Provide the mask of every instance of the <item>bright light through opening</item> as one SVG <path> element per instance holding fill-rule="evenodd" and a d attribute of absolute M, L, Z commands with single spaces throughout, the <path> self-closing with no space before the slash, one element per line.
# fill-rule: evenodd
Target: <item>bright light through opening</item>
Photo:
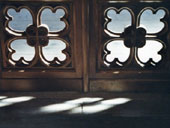
<path fill-rule="evenodd" d="M 21 97 L 17 97 L 4 99 L 0 100 L 0 107 L 3 107 L 15 104 L 16 103 L 25 102 L 30 100 L 35 99 L 35 97 L 29 96 L 23 96 Z"/>
<path fill-rule="evenodd" d="M 52 113 L 66 111 L 74 108 L 78 106 L 76 104 L 72 104 L 60 103 L 61 104 L 56 104 L 50 105 L 43 107 L 42 106 L 38 112 L 43 113 Z"/>
<path fill-rule="evenodd" d="M 51 113 L 67 111 L 75 108 L 79 106 L 84 103 L 91 103 L 102 100 L 104 98 L 94 98 L 84 97 L 86 98 L 81 98 L 73 100 L 68 101 L 61 103 L 54 104 L 42 107 L 38 110 L 38 113 Z"/>
<path fill-rule="evenodd" d="M 69 101 L 64 102 L 66 103 L 79 104 L 87 103 L 91 103 L 102 100 L 104 98 L 92 98 L 86 97 L 88 98 L 84 97 L 86 98 L 81 98 Z"/>
<path fill-rule="evenodd" d="M 110 105 L 118 105 L 126 103 L 130 101 L 130 99 L 128 98 L 116 98 L 114 99 L 102 101 L 101 100 L 101 104 Z"/>
<path fill-rule="evenodd" d="M 76 108 L 71 110 L 70 113 L 71 114 L 78 114 L 82 113 L 87 114 L 92 114 L 101 112 L 109 109 L 118 105 L 127 103 L 128 102 L 132 100 L 128 98 L 115 98 L 117 99 L 106 100 L 99 102 L 93 105 L 89 105 L 81 107 Z"/>
<path fill-rule="evenodd" d="M 37 111 L 34 113 L 54 113 L 68 111 L 67 113 L 72 114 L 91 114 L 101 112 L 105 110 L 109 109 L 118 105 L 127 103 L 128 102 L 132 100 L 128 98 L 116 98 L 108 100 L 103 100 L 103 98 L 92 98 L 86 97 L 88 98 L 81 98 L 64 102 L 63 103 L 59 103 L 45 106 L 42 107 Z"/>
<path fill-rule="evenodd" d="M 0 96 L 0 99 L 4 99 L 8 97 L 6 96 Z"/>

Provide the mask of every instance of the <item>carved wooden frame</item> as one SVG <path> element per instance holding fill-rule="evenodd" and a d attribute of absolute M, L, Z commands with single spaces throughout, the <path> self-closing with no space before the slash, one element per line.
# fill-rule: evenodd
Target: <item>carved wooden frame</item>
<path fill-rule="evenodd" d="M 82 84 L 82 57 L 81 49 L 82 45 L 81 43 L 82 37 L 79 29 L 81 29 L 81 15 L 82 9 L 80 4 L 83 3 L 76 0 L 51 0 L 47 1 L 39 0 L 35 1 L 29 0 L 0 0 L 1 7 L 0 11 L 0 15 L 1 21 L 0 26 L 2 29 L 0 30 L 1 36 L 0 42 L 1 46 L 0 51 L 0 57 L 2 58 L 0 62 L 0 90 L 20 90 L 24 91 L 45 90 L 60 90 L 81 91 L 83 87 Z M 66 43 L 66 48 L 62 52 L 66 54 L 67 58 L 62 65 L 58 66 L 54 66 L 52 65 L 48 66 L 44 64 L 38 60 L 39 56 L 39 53 L 42 54 L 42 49 L 41 51 L 37 50 L 40 49 L 44 46 L 38 46 L 37 42 L 35 50 L 36 54 L 31 63 L 27 66 L 14 66 L 8 63 L 7 58 L 11 58 L 11 56 L 14 51 L 15 50 L 9 49 L 13 52 L 9 53 L 7 48 L 9 48 L 12 41 L 16 39 L 26 39 L 27 37 L 24 31 L 23 33 L 18 32 L 13 35 L 7 32 L 5 28 L 8 27 L 9 29 L 8 22 L 13 19 L 7 16 L 7 10 L 10 8 L 12 8 L 19 12 L 22 8 L 28 9 L 32 16 L 34 28 L 41 26 L 40 16 L 42 12 L 45 8 L 50 8 L 54 13 L 57 9 L 62 8 L 65 12 L 65 16 L 61 19 L 66 25 L 63 31 L 55 32 L 48 32 L 48 37 L 51 39 L 59 39 Z M 24 60 L 23 58 L 20 58 L 20 62 Z M 41 87 L 39 87 L 38 83 L 41 83 Z M 7 21 L 5 18 L 5 14 L 8 19 Z M 53 63 L 53 62 L 46 60 L 49 63 Z"/>
<path fill-rule="evenodd" d="M 38 12 L 33 14 L 32 10 L 29 7 L 25 6 L 21 6 L 18 8 L 17 8 L 13 6 L 7 6 L 4 10 L 4 15 L 7 16 L 5 24 L 5 29 L 10 31 L 11 33 L 8 34 L 14 33 L 14 38 L 9 39 L 7 42 L 8 42 L 6 46 L 7 47 L 5 53 L 9 53 L 7 56 L 5 60 L 8 61 L 9 58 L 9 64 L 13 67 L 16 68 L 24 67 L 21 65 L 25 65 L 24 68 L 30 68 L 37 64 L 37 62 L 47 67 L 48 66 L 44 63 L 49 63 L 49 66 L 52 67 L 52 65 L 56 65 L 56 67 L 60 66 L 62 67 L 66 67 L 70 62 L 71 64 L 70 55 L 67 53 L 71 52 L 69 47 L 70 47 L 71 42 L 68 43 L 65 38 L 62 37 L 70 33 L 68 32 L 69 26 L 67 21 L 68 13 L 66 8 L 61 6 L 58 6 L 54 8 L 47 6 L 43 6 Z M 43 38 L 49 41 L 51 39 L 58 39 L 64 42 L 66 46 L 66 48 L 61 52 L 66 55 L 66 60 L 63 62 L 61 62 L 58 58 L 54 58 L 54 60 L 52 61 L 47 61 L 43 54 L 42 49 L 44 46 L 48 45 L 48 42 L 44 44 L 42 44 L 39 35 L 37 35 L 38 31 L 40 28 L 43 29 L 47 30 L 42 32 L 44 33 L 48 33 L 41 38 Z M 66 26 L 63 30 L 56 33 L 57 32 L 48 32 L 48 30 L 44 27 L 41 26 L 41 22 L 40 17 L 43 10 L 47 8 L 49 8 L 53 13 L 58 9 L 63 9 L 65 12 L 65 16 L 60 20 L 64 21 L 64 22 Z M 29 25 L 25 31 L 25 32 L 19 32 L 12 30 L 9 26 L 9 22 L 12 21 L 12 17 L 9 16 L 7 12 L 8 10 L 9 9 L 13 9 L 17 12 L 18 12 L 22 9 L 26 9 L 31 13 L 33 22 L 30 26 Z M 12 56 L 13 53 L 15 53 L 15 49 L 14 51 L 10 46 L 13 40 L 17 40 L 15 39 L 26 39 L 28 45 L 36 47 L 35 48 L 35 55 L 33 59 L 29 62 L 32 63 L 27 66 L 23 63 L 30 63 L 27 61 L 22 57 L 18 60 L 20 61 L 14 61 L 11 56 Z M 35 35 L 29 35 L 27 31 L 27 30 L 31 28 L 35 33 Z M 16 63 L 16 65 L 14 66 L 10 63 Z M 48 36 L 52 34 L 54 36 Z M 57 62 L 61 63 L 59 64 L 55 63 Z M 8 66 L 4 66 L 6 67 L 4 68 L 8 68 Z M 72 24 L 72 23 L 70 20 L 69 22 Z M 31 45 L 31 42 L 34 42 L 34 44 L 32 43 Z M 21 36 L 16 36 L 19 35 Z M 8 63 L 6 64 L 7 65 L 8 65 Z M 62 64 L 64 65 L 59 65 Z M 36 15 L 37 13 L 37 17 Z"/>
<path fill-rule="evenodd" d="M 115 66 L 108 67 L 104 66 L 103 59 L 104 58 L 103 49 L 106 49 L 106 45 L 109 41 L 123 39 L 122 35 L 116 38 L 110 37 L 107 35 L 106 30 L 105 12 L 109 8 L 115 8 L 118 12 L 125 8 L 129 9 L 133 16 L 132 20 L 132 24 L 136 26 L 139 22 L 137 19 L 138 15 L 148 7 L 155 13 L 160 7 L 166 8 L 168 13 L 164 20 L 166 20 L 165 24 L 170 23 L 170 15 L 169 17 L 170 4 L 169 0 L 150 1 L 146 0 L 83 0 L 20 0 L 0 0 L 1 7 L 0 12 L 0 29 L 0 36 L 1 34 L 0 42 L 1 46 L 0 51 L 0 61 L 0 91 L 10 91 L 14 90 L 21 91 L 49 91 L 80 91 L 84 90 L 84 92 L 93 91 L 133 91 L 166 92 L 170 92 L 170 52 L 162 53 L 165 57 L 159 65 L 158 63 L 158 68 L 142 68 L 135 64 L 130 64 L 133 59 L 133 55 L 136 49 L 131 47 L 130 60 L 124 63 L 128 64 L 123 67 L 113 67 Z M 33 67 L 33 65 L 26 67 L 12 67 L 11 65 L 7 65 L 6 58 L 5 42 L 8 41 L 10 44 L 10 38 L 15 38 L 4 30 L 5 21 L 3 9 L 7 6 L 16 8 L 28 6 L 31 11 L 32 9 L 35 16 L 40 15 L 45 6 L 55 12 L 57 8 L 64 8 L 66 13 L 65 17 L 61 20 L 65 21 L 67 27 L 61 32 L 49 32 L 53 36 L 51 38 L 66 40 L 66 44 L 71 41 L 70 59 L 72 64 L 65 63 L 64 65 L 55 67 L 46 65 Z M 160 36 L 157 40 L 161 40 L 162 42 L 166 42 L 165 50 L 170 49 L 170 24 L 161 32 L 157 34 L 160 35 L 166 34 L 164 36 Z M 34 20 L 34 24 L 40 27 L 41 22 L 38 20 Z M 148 39 L 154 39 L 151 37 L 145 37 Z M 69 20 L 68 23 L 64 18 Z M 69 36 L 69 40 L 66 36 L 65 35 Z M 36 17 L 32 18 L 36 19 Z"/>
<path fill-rule="evenodd" d="M 135 1 L 131 0 L 121 0 L 123 1 L 115 0 L 95 0 L 91 2 L 90 11 L 93 12 L 90 17 L 94 18 L 90 20 L 92 30 L 90 34 L 90 64 L 90 75 L 89 77 L 90 83 L 89 87 L 91 91 L 120 91 L 124 90 L 129 91 L 136 91 L 153 90 L 150 88 L 157 88 L 157 92 L 160 88 L 160 80 L 163 85 L 165 90 L 169 91 L 168 90 L 170 82 L 169 75 L 170 77 L 170 53 L 169 46 L 170 40 L 168 39 L 170 31 L 170 27 L 169 23 L 170 19 L 169 13 L 170 9 L 170 1 L 164 1 L 154 2 L 156 1 L 149 2 L 146 0 L 142 1 L 138 0 Z M 132 17 L 132 25 L 138 26 L 139 22 L 138 18 L 142 13 L 145 9 L 151 9 L 154 14 L 160 9 L 164 9 L 166 11 L 166 15 L 162 20 L 165 24 L 165 28 L 160 32 L 156 34 L 157 38 L 151 37 L 144 37 L 148 40 L 150 39 L 159 41 L 164 47 L 161 54 L 163 58 L 157 65 L 157 67 L 144 68 L 140 67 L 137 63 L 133 61 L 135 57 L 133 57 L 136 48 L 132 48 L 130 53 L 129 60 L 123 62 L 124 66 L 123 67 L 119 67 L 113 64 L 113 65 L 109 67 L 105 65 L 103 60 L 107 57 L 103 50 L 107 51 L 106 46 L 108 42 L 115 40 L 123 39 L 122 34 L 117 33 L 113 33 L 106 29 L 106 25 L 109 23 L 109 18 L 104 14 L 110 9 L 114 9 L 118 13 L 123 9 L 127 9 L 131 13 Z M 116 62 L 120 63 L 116 58 L 113 63 Z M 146 35 L 153 35 L 152 33 Z M 111 33 L 109 34 L 106 33 Z"/>

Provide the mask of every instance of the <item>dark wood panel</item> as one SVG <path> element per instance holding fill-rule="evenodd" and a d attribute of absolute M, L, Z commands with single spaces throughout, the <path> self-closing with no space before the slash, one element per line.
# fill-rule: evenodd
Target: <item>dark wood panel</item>
<path fill-rule="evenodd" d="M 82 80 L 80 79 L 51 79 L 43 78 L 45 79 L 40 78 L 42 79 L 0 79 L 0 91 L 82 91 Z"/>
<path fill-rule="evenodd" d="M 136 79 L 122 79 L 124 80 L 119 79 L 115 80 L 107 79 L 100 79 L 96 80 L 91 80 L 90 83 L 90 91 L 94 92 L 99 91 L 117 92 L 170 92 L 170 80 L 150 80 L 142 79 L 144 80 Z"/>

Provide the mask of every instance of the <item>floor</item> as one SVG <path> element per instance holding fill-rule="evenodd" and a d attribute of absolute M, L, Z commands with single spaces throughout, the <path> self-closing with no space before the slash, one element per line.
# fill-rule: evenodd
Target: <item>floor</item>
<path fill-rule="evenodd" d="M 0 128 L 170 128 L 170 94 L 165 94 L 151 93 L 153 94 L 145 93 L 95 93 L 83 93 L 85 94 L 74 92 L 21 92 L 10 93 L 6 92 L 0 92 Z"/>

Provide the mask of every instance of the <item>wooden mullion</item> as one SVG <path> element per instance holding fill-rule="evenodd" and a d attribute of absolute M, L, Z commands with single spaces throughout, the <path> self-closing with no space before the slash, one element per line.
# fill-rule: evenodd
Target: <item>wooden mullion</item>
<path fill-rule="evenodd" d="M 89 0 L 82 0 L 82 41 L 83 57 L 83 80 L 84 92 L 88 92 L 89 90 L 89 71 L 88 73 L 89 69 Z"/>

